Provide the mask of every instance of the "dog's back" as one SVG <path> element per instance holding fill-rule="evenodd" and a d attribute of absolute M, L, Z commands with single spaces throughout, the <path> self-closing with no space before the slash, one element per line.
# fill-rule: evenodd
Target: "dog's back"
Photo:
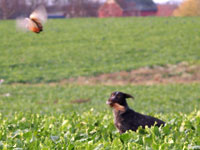
<path fill-rule="evenodd" d="M 159 126 L 166 124 L 163 121 L 153 117 L 141 114 L 132 110 L 133 109 L 128 109 L 124 112 L 116 111 L 114 109 L 115 125 L 118 129 L 120 133 L 124 133 L 127 130 L 131 130 L 136 131 L 140 125 L 141 126 L 144 128 L 146 126 L 150 127 L 154 125 Z"/>

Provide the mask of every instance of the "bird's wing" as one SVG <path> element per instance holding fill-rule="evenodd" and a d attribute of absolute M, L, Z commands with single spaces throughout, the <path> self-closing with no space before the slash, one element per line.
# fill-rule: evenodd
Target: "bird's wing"
<path fill-rule="evenodd" d="M 35 20 L 40 23 L 44 24 L 47 20 L 47 12 L 44 6 L 40 6 L 37 8 L 31 13 L 30 18 L 30 19 Z"/>
<path fill-rule="evenodd" d="M 24 31 L 24 32 L 29 30 L 29 25 L 30 23 L 29 18 L 17 18 L 16 21 L 16 26 L 17 30 L 19 30 Z"/>

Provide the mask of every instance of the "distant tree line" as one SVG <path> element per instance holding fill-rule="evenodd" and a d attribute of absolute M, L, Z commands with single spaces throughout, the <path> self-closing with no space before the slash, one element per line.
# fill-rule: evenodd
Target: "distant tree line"
<path fill-rule="evenodd" d="M 97 15 L 97 11 L 100 5 L 101 4 L 97 1 L 91 0 L 0 0 L 0 19 L 11 19 L 15 18 L 19 16 L 26 16 L 32 12 L 36 7 L 40 5 L 44 5 L 49 11 L 53 10 L 62 11 L 66 17 L 96 17 Z"/>
<path fill-rule="evenodd" d="M 8 19 L 13 17 L 17 14 L 19 14 L 19 16 L 22 12 L 23 11 L 27 11 L 25 5 L 25 0 L 0 0 L 0 18 L 3 19 Z"/>
<path fill-rule="evenodd" d="M 97 17 L 98 15 L 98 9 L 101 5 L 99 1 L 97 0 L 46 0 L 0 0 L 0 19 L 12 19 L 21 16 L 26 16 L 32 12 L 37 6 L 42 5 L 46 6 L 48 12 L 54 11 L 54 12 L 58 11 L 63 12 L 63 15 L 67 17 Z M 176 16 L 200 16 L 200 0 L 184 0 L 174 12 L 173 15 Z M 125 7 L 127 3 L 124 3 L 124 0 L 116 0 L 120 5 Z M 144 3 L 148 3 L 153 0 L 143 0 L 143 2 Z M 138 1 L 142 1 L 142 0 L 136 0 Z"/>
<path fill-rule="evenodd" d="M 26 16 L 28 14 L 34 9 L 38 6 L 42 4 L 45 5 L 48 3 L 48 0 L 0 0 L 0 19 L 9 19 L 16 18 L 18 16 L 23 16 L 21 15 Z"/>
<path fill-rule="evenodd" d="M 68 0 L 68 2 L 66 6 L 66 16 L 69 17 L 97 17 L 98 14 L 96 13 L 99 11 L 97 11 L 100 5 L 101 4 L 97 1 L 87 0 Z"/>

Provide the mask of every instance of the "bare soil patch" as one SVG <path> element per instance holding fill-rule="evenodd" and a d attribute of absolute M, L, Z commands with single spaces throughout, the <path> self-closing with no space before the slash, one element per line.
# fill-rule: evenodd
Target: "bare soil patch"
<path fill-rule="evenodd" d="M 191 65 L 186 62 L 181 62 L 181 63 L 173 65 L 167 64 L 169 65 L 162 66 L 144 67 L 130 71 L 123 71 L 112 73 L 107 73 L 96 76 L 92 76 L 88 77 L 81 76 L 76 78 L 71 78 L 62 80 L 58 82 L 31 84 L 32 85 L 37 86 L 41 86 L 47 84 L 50 86 L 63 85 L 69 84 L 88 85 L 147 85 L 164 84 L 183 83 L 187 84 L 192 83 L 200 83 L 200 66 L 199 64 Z M 13 83 L 13 85 L 30 85 L 30 83 Z"/>
<path fill-rule="evenodd" d="M 97 76 L 89 77 L 84 77 L 72 78 L 61 81 L 59 84 L 63 84 L 72 83 L 83 85 L 94 85 L 98 84 L 109 85 L 150 85 L 159 84 L 180 83 L 200 83 L 200 65 L 190 65 L 186 62 L 184 62 L 174 65 L 157 66 L 151 67 L 145 67 L 130 71 L 123 71 L 119 72 L 102 74 Z M 55 84 L 56 83 L 51 83 L 51 85 Z"/>

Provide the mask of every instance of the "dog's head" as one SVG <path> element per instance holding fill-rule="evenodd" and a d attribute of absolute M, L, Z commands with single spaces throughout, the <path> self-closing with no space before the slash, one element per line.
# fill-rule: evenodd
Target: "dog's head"
<path fill-rule="evenodd" d="M 113 92 L 107 102 L 108 106 L 109 104 L 110 106 L 115 108 L 116 106 L 121 109 L 122 108 L 128 107 L 126 100 L 126 98 L 134 98 L 134 97 L 128 94 L 121 92 Z"/>

